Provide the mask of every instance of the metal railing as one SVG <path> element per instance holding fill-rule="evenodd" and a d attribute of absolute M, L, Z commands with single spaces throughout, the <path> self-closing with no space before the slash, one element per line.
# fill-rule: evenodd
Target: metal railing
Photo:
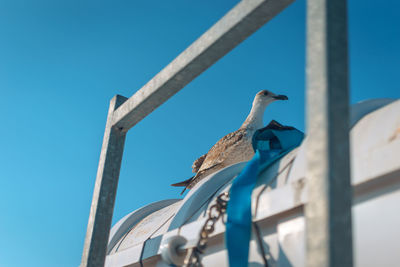
<path fill-rule="evenodd" d="M 307 266 L 352 266 L 351 205 L 351 197 L 349 151 L 349 136 L 348 121 L 349 115 L 347 51 L 347 15 L 346 0 L 307 0 L 307 163 L 307 179 L 309 186 L 309 200 L 305 209 L 306 218 Z M 93 267 L 104 266 L 107 246 L 114 207 L 126 132 L 204 71 L 292 3 L 295 0 L 242 0 L 214 25 L 129 99 L 118 95 L 111 99 L 107 120 L 84 245 L 81 267 Z"/>

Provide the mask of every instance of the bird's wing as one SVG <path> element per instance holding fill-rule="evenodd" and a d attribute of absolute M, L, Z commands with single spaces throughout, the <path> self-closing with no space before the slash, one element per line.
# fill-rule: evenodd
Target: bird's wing
<path fill-rule="evenodd" d="M 177 183 L 171 185 L 174 186 L 182 186 L 186 188 L 181 192 L 183 193 L 187 188 L 191 188 L 199 181 L 198 177 L 208 174 L 214 170 L 216 170 L 222 166 L 225 160 L 235 148 L 238 143 L 245 137 L 246 133 L 246 129 L 240 129 L 227 135 L 220 139 L 209 151 L 194 162 L 192 166 L 194 173 L 196 169 L 196 175 L 184 181 Z"/>
<path fill-rule="evenodd" d="M 218 165 L 225 161 L 228 156 L 232 150 L 234 150 L 236 144 L 237 144 L 245 137 L 246 133 L 246 129 L 240 129 L 227 135 L 222 138 L 210 149 L 205 158 L 203 162 L 199 171 L 212 168 L 216 165 Z"/>
<path fill-rule="evenodd" d="M 203 155 L 193 162 L 192 167 L 192 171 L 193 173 L 197 173 L 199 170 L 204 161 L 205 157 L 206 159 L 207 153 Z"/>

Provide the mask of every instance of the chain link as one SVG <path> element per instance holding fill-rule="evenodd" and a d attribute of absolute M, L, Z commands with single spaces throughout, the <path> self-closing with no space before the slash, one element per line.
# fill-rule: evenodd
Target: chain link
<path fill-rule="evenodd" d="M 189 256 L 185 262 L 184 267 L 198 267 L 202 266 L 200 255 L 204 253 L 207 247 L 207 243 L 208 241 L 209 235 L 213 233 L 215 229 L 215 225 L 220 218 L 225 225 L 225 221 L 223 220 L 223 216 L 226 212 L 227 206 L 229 199 L 229 192 L 225 192 L 221 194 L 216 198 L 216 203 L 211 206 L 207 211 L 208 217 L 202 228 L 200 232 L 199 239 L 196 247 L 192 248 Z"/>

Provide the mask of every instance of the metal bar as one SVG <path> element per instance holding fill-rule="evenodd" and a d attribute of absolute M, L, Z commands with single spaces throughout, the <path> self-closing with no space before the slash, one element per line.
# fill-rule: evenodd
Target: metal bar
<path fill-rule="evenodd" d="M 117 94 L 110 102 L 107 120 L 100 157 L 95 185 L 87 230 L 82 257 L 81 267 L 93 267 L 104 266 L 107 244 L 111 225 L 121 163 L 123 152 L 126 133 L 112 126 L 112 120 L 116 109 L 128 99 Z"/>
<path fill-rule="evenodd" d="M 124 131 L 128 130 L 149 114 L 209 67 L 226 54 L 294 1 L 295 0 L 244 0 L 239 3 L 197 40 L 184 51 L 120 107 L 115 112 L 113 124 Z"/>
<path fill-rule="evenodd" d="M 349 103 L 347 33 L 347 5 L 346 0 L 307 0 L 307 131 L 308 135 L 307 146 L 307 177 L 309 184 L 309 201 L 305 208 L 307 224 L 307 266 L 353 266 L 352 252 L 351 208 L 352 198 L 350 179 L 349 134 Z"/>

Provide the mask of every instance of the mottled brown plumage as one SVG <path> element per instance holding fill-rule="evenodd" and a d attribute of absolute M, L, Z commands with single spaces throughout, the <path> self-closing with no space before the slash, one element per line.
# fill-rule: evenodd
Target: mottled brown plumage
<path fill-rule="evenodd" d="M 209 153 L 203 155 L 192 164 L 192 171 L 196 174 L 192 177 L 184 181 L 171 185 L 174 186 L 184 186 L 185 188 L 182 193 L 186 190 L 186 188 L 190 189 L 202 179 L 210 174 L 215 172 L 228 166 L 236 163 L 249 160 L 253 157 L 254 153 L 252 145 L 252 138 L 256 130 L 263 127 L 263 114 L 267 105 L 276 100 L 286 100 L 288 97 L 281 95 L 276 95 L 266 90 L 258 92 L 255 97 L 251 111 L 247 118 L 239 129 L 221 138 L 208 152 Z"/>
<path fill-rule="evenodd" d="M 200 158 L 199 158 L 193 162 L 192 167 L 192 171 L 193 173 L 197 173 L 199 170 L 204 161 L 205 157 L 206 159 L 207 154 L 202 155 Z"/>

